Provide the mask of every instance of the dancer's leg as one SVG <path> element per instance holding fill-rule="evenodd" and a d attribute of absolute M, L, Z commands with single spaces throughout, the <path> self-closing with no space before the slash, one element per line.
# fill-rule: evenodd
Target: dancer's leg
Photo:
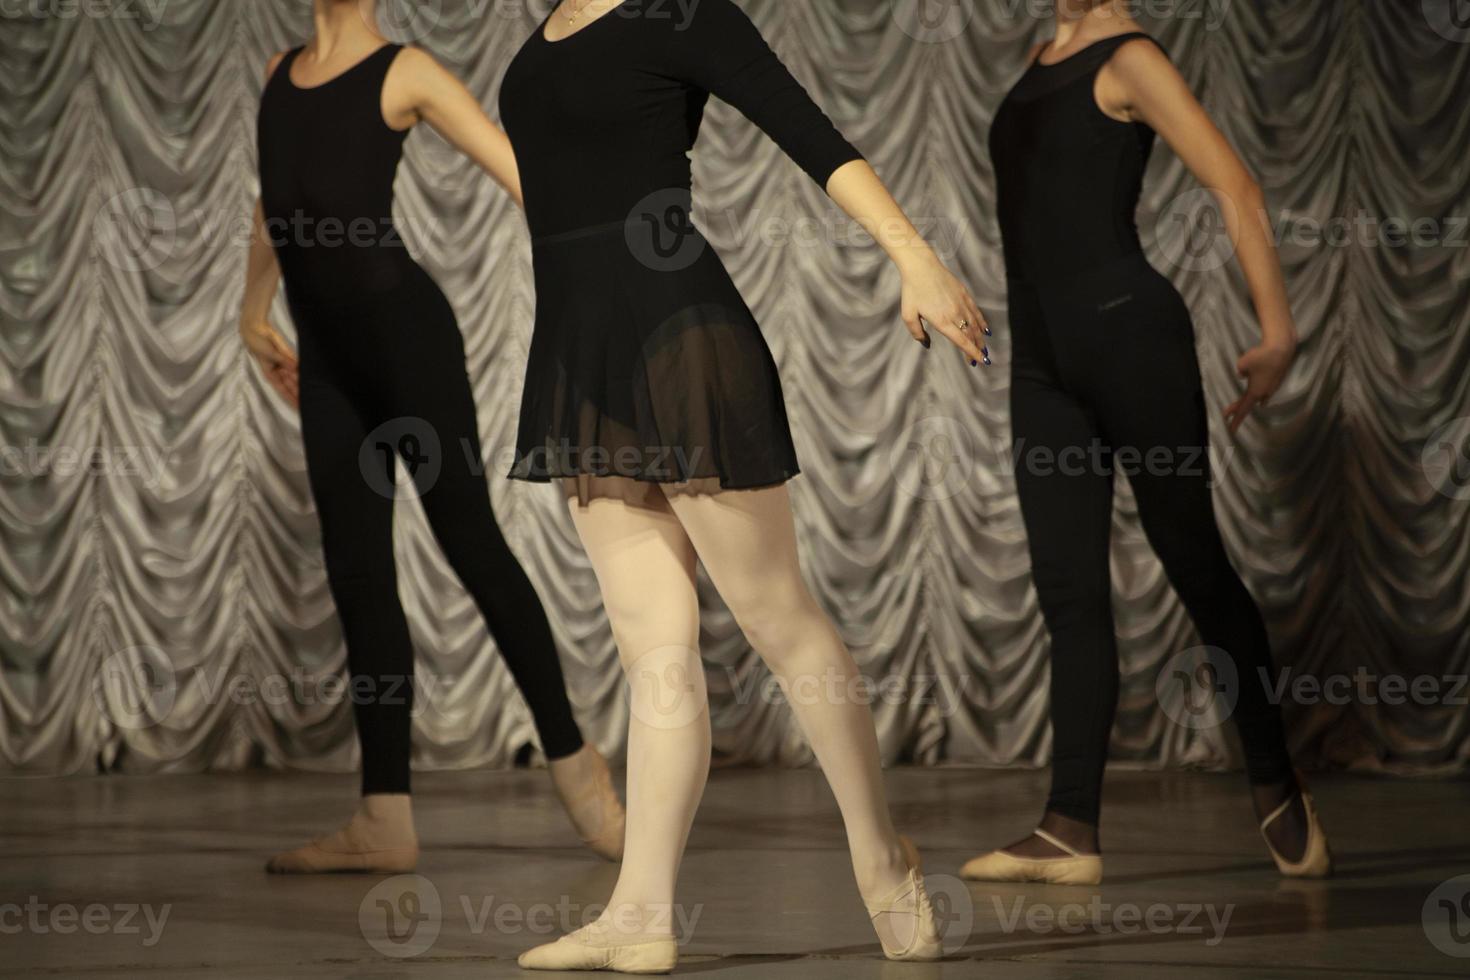
<path fill-rule="evenodd" d="M 392 534 L 394 500 L 366 479 L 358 459 L 368 425 L 347 393 L 334 384 L 304 379 L 301 388 L 302 431 L 309 481 L 319 516 L 327 579 L 343 630 L 354 691 L 354 710 L 362 753 L 362 793 L 407 794 L 410 790 L 411 715 L 413 706 L 413 650 L 406 618 L 398 596 Z M 394 463 L 391 457 L 380 457 L 386 486 L 392 486 Z"/>
<path fill-rule="evenodd" d="M 517 685 L 531 710 L 545 755 L 550 761 L 574 755 L 584 744 L 570 706 L 556 646 L 539 596 L 505 539 L 493 513 L 484 468 L 473 396 L 466 372 L 462 339 L 446 304 L 434 303 L 429 309 L 444 308 L 436 321 L 422 324 L 411 334 L 412 349 L 401 352 L 412 357 L 395 376 L 389 414 L 423 419 L 438 441 L 439 466 L 433 480 L 421 486 L 421 500 L 431 527 L 450 564 L 478 606 Z"/>
<path fill-rule="evenodd" d="M 904 881 L 909 866 L 890 817 L 882 779 L 877 739 L 871 711 L 863 700 L 829 692 L 850 692 L 860 672 L 832 623 L 810 594 L 801 573 L 794 522 L 787 488 L 781 486 L 759 490 L 722 492 L 711 495 L 670 493 L 670 506 L 687 533 L 714 584 L 751 643 L 781 683 L 835 795 L 846 826 L 852 860 L 860 890 L 866 897 L 886 893 Z"/>
<path fill-rule="evenodd" d="M 422 419 L 437 442 L 437 469 L 423 472 L 434 479 L 421 481 L 421 498 L 428 521 L 452 568 L 474 599 L 532 715 L 553 783 L 576 833 L 592 851 L 612 861 L 622 856 L 625 818 L 606 762 L 593 745 L 585 744 L 572 712 L 554 639 L 541 599 L 504 537 L 494 515 L 486 482 L 474 398 L 466 370 L 463 341 L 450 307 L 438 290 L 424 290 L 422 320 L 411 335 L 403 336 L 400 349 L 391 353 L 398 366 L 389 383 L 387 414 Z"/>
<path fill-rule="evenodd" d="M 883 792 L 875 732 L 867 706 L 852 699 L 807 698 L 797 681 L 808 678 L 842 688 L 858 674 L 854 663 L 801 580 L 789 503 L 784 488 L 703 495 L 671 491 L 641 509 L 624 500 L 596 499 L 571 509 L 598 576 L 632 692 L 629 758 L 628 833 L 624 865 L 606 914 L 589 928 L 521 955 L 520 965 L 536 969 L 668 970 L 676 961 L 671 910 L 679 863 L 708 771 L 710 741 L 708 707 L 698 650 L 698 605 L 695 587 L 695 547 L 754 645 L 784 683 L 837 797 L 848 829 L 859 886 L 889 958 L 934 959 L 943 952 L 933 911 L 912 857 L 892 829 Z"/>
<path fill-rule="evenodd" d="M 406 619 L 398 597 L 392 545 L 393 500 L 368 483 L 360 469 L 358 453 L 369 427 L 348 393 L 330 379 L 313 374 L 308 363 L 301 382 L 302 431 L 310 485 L 320 519 L 327 576 L 346 642 L 357 732 L 362 756 L 362 803 L 347 827 L 311 844 L 276 856 L 268 866 L 271 871 L 294 873 L 351 870 L 396 870 L 411 867 L 418 854 L 409 798 L 413 655 Z M 393 460 L 384 458 L 386 485 L 391 486 Z"/>
<path fill-rule="evenodd" d="M 1233 715 L 1242 743 L 1255 811 L 1262 819 L 1297 790 L 1279 705 L 1270 700 L 1268 675 L 1272 664 L 1268 635 L 1260 611 L 1230 561 L 1216 521 L 1211 494 L 1208 425 L 1194 348 L 1181 345 L 1182 355 L 1172 362 L 1162 357 L 1136 363 L 1134 377 L 1119 385 L 1104 412 L 1117 444 L 1136 447 L 1138 463 L 1128 473 L 1138 504 L 1141 523 L 1170 581 L 1207 645 L 1226 652 L 1235 666 L 1238 695 Z M 1300 857 L 1307 844 L 1307 814 L 1299 795 L 1284 815 L 1266 829 L 1278 851 L 1293 859 Z M 1161 468 L 1146 463 L 1161 448 L 1175 464 Z M 1176 329 L 1187 332 L 1189 324 L 1180 322 Z"/>
<path fill-rule="evenodd" d="M 704 676 L 698 651 L 699 621 L 694 552 L 684 529 L 656 492 L 641 506 L 608 497 L 569 503 L 573 521 L 595 571 L 629 687 L 631 710 L 628 745 L 626 834 L 622 867 L 605 918 L 625 939 L 638 935 L 672 935 L 676 925 L 672 915 L 676 879 L 684 847 L 708 774 L 711 740 Z"/>
<path fill-rule="evenodd" d="M 1050 716 L 1053 735 L 1052 783 L 1041 828 L 1083 853 L 1097 853 L 1101 787 L 1118 693 L 1119 672 L 1111 602 L 1109 540 L 1112 511 L 1112 478 L 1107 471 L 1110 461 L 1099 440 L 1099 428 L 1087 408 L 1073 395 L 1042 374 L 1016 372 L 1011 399 L 1016 483 L 1040 607 L 1050 634 Z M 1033 835 L 1004 849 L 1020 857 L 1058 857 L 1066 852 Z"/>

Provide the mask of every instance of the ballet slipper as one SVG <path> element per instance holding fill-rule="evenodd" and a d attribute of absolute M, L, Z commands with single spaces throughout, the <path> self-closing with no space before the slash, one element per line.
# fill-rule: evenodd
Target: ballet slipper
<path fill-rule="evenodd" d="M 277 874 L 311 874 L 336 873 L 393 874 L 411 872 L 416 866 L 419 850 L 412 822 L 410 799 L 406 794 L 375 794 L 363 798 L 358 811 L 345 827 L 335 833 L 316 839 L 301 847 L 277 854 L 267 862 L 266 871 Z"/>
<path fill-rule="evenodd" d="M 610 771 L 604 758 L 591 744 L 585 744 L 578 752 L 566 758 L 551 761 L 548 766 L 555 789 L 576 833 L 590 850 L 607 860 L 616 862 L 622 858 L 625 827 L 625 812 L 613 785 Z"/>
<path fill-rule="evenodd" d="M 1102 878 L 1102 861 L 1100 855 L 1082 854 L 1056 837 L 1038 828 L 1033 832 L 1036 836 L 1065 852 L 1064 856 L 1048 857 L 1019 857 L 1000 850 L 991 852 L 972 859 L 961 868 L 960 877 L 970 880 L 1000 882 L 1031 882 L 1074 885 L 1098 885 Z"/>
<path fill-rule="evenodd" d="M 864 901 L 887 959 L 901 961 L 930 961 L 940 959 L 944 954 L 941 935 L 935 919 L 934 911 L 923 882 L 921 856 L 911 840 L 901 836 L 900 840 L 905 854 L 908 871 L 906 878 L 886 895 L 874 901 Z M 896 923 L 904 923 L 904 928 L 895 928 Z"/>
<path fill-rule="evenodd" d="M 1304 787 L 1285 800 L 1261 822 L 1260 828 L 1270 853 L 1281 875 L 1290 878 L 1325 878 L 1332 874 L 1333 862 L 1325 833 L 1318 816 L 1312 796 Z M 1307 816 L 1308 830 L 1307 844 L 1301 859 L 1294 862 L 1287 859 L 1275 848 L 1266 832 L 1269 825 L 1287 811 L 1296 795 L 1301 795 Z"/>
<path fill-rule="evenodd" d="M 559 971 L 582 970 L 598 970 L 632 974 L 665 974 L 672 971 L 678 960 L 678 945 L 671 936 L 651 937 L 645 934 L 622 935 L 615 932 L 600 920 L 551 942 L 521 953 L 517 962 L 522 969 Z"/>

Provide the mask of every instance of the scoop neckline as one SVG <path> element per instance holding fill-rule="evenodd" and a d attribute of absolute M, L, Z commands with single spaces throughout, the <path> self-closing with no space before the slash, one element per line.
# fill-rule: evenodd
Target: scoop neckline
<path fill-rule="evenodd" d="M 1152 36 L 1144 31 L 1138 30 L 1115 34 L 1100 38 L 1084 46 L 1066 57 L 1051 63 L 1042 62 L 1040 53 L 1033 63 L 1033 67 L 1049 68 L 1061 66 L 1085 53 L 1089 50 L 1099 45 L 1119 38 L 1142 37 L 1146 38 Z"/>
<path fill-rule="evenodd" d="M 556 45 L 568 42 L 574 38 L 590 30 L 602 21 L 611 18 L 628 5 L 629 0 L 620 0 L 620 2 L 608 8 L 601 14 L 578 29 L 559 39 L 553 40 L 546 36 L 546 31 L 555 15 L 559 6 L 554 6 L 537 31 L 538 35 L 545 44 Z"/>
<path fill-rule="evenodd" d="M 291 76 L 291 70 L 297 57 L 304 51 L 304 45 L 297 49 L 297 54 L 285 68 L 286 81 L 294 88 L 300 91 L 312 91 L 326 87 L 350 74 L 360 68 L 387 49 L 394 47 L 394 42 L 386 42 L 347 68 L 328 79 L 315 85 L 305 86 L 298 84 Z"/>

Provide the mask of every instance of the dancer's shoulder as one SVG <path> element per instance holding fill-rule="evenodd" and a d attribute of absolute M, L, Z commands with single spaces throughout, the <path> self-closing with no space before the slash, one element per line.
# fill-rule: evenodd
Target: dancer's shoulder
<path fill-rule="evenodd" d="M 277 70 L 281 64 L 291 52 L 288 50 L 278 52 L 269 58 L 263 78 L 267 84 L 274 76 Z"/>

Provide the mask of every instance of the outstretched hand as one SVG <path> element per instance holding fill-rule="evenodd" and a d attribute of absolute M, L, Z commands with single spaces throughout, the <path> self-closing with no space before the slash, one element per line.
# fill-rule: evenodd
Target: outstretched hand
<path fill-rule="evenodd" d="M 1249 350 L 1238 359 L 1236 367 L 1238 373 L 1246 382 L 1246 389 L 1239 398 L 1224 409 L 1224 415 L 1231 433 L 1235 433 L 1258 405 L 1265 405 L 1278 389 L 1289 369 L 1295 354 L 1295 345 L 1261 344 Z"/>
<path fill-rule="evenodd" d="M 991 332 L 986 320 L 967 288 L 935 257 L 904 271 L 902 289 L 902 315 L 907 328 L 914 338 L 928 348 L 931 343 L 925 325 L 937 330 L 960 349 L 972 366 L 982 363 L 990 364 L 989 350 L 981 336 Z"/>
<path fill-rule="evenodd" d="M 269 384 L 292 406 L 299 409 L 299 363 L 295 353 L 280 334 L 268 323 L 262 323 L 252 326 L 241 326 L 242 338 L 247 348 L 261 368 Z"/>

